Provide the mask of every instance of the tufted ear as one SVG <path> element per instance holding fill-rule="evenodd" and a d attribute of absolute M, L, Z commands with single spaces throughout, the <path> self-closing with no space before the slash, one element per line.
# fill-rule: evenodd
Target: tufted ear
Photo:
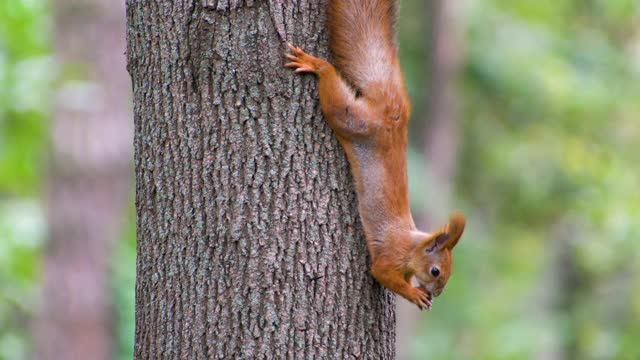
<path fill-rule="evenodd" d="M 443 245 L 451 250 L 457 245 L 457 244 L 463 234 L 466 223 L 466 219 L 462 214 L 458 213 L 453 213 L 450 217 L 449 222 L 447 226 L 447 232 L 450 236 L 450 239 Z"/>
<path fill-rule="evenodd" d="M 465 217 L 459 213 L 453 213 L 448 223 L 440 229 L 423 240 L 418 247 L 419 251 L 431 252 L 446 249 L 452 250 L 457 244 L 464 230 L 466 222 Z"/>

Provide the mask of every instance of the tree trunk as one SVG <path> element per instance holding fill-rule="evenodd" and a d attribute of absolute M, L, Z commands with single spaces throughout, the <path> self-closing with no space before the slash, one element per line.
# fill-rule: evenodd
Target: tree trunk
<path fill-rule="evenodd" d="M 125 31 L 122 5 L 106 0 L 57 0 L 55 4 L 55 53 L 60 72 L 51 137 L 52 148 L 48 182 L 48 205 L 49 239 L 44 257 L 43 302 L 42 313 L 35 323 L 36 359 L 111 359 L 113 327 L 108 279 L 110 254 L 130 198 L 131 168 L 131 127 L 130 123 L 128 81 L 123 53 Z"/>
<path fill-rule="evenodd" d="M 283 358 L 358 358 L 385 359 L 394 357 L 395 324 L 393 296 L 374 282 L 368 271 L 368 255 L 357 211 L 357 201 L 346 157 L 321 115 L 315 79 L 311 76 L 300 77 L 283 68 L 286 41 L 291 41 L 314 54 L 327 55 L 327 41 L 324 25 L 326 1 L 211 1 L 128 1 L 128 60 L 134 88 L 136 191 L 138 237 L 135 355 L 136 359 Z"/>

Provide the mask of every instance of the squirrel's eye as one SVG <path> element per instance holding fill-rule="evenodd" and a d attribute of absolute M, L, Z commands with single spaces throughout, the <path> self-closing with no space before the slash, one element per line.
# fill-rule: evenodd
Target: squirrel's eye
<path fill-rule="evenodd" d="M 433 277 L 438 277 L 440 273 L 440 270 L 436 267 L 432 267 L 431 269 L 431 273 Z"/>

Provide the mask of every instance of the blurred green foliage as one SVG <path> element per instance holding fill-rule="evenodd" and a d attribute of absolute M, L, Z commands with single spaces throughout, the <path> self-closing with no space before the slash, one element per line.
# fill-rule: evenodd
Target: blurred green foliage
<path fill-rule="evenodd" d="M 40 200 L 43 158 L 46 145 L 46 117 L 49 111 L 48 100 L 50 78 L 48 68 L 51 62 L 49 52 L 49 9 L 40 1 L 1 1 L 0 6 L 0 359 L 24 359 L 28 357 L 31 344 L 28 324 L 37 307 L 38 298 L 37 285 L 41 277 L 40 252 L 45 231 L 45 222 L 42 204 Z"/>
<path fill-rule="evenodd" d="M 132 196 L 131 205 L 128 214 L 128 221 L 123 232 L 122 238 L 117 247 L 111 263 L 112 263 L 113 274 L 111 284 L 117 328 L 114 354 L 116 359 L 124 360 L 128 360 L 133 358 L 135 327 L 135 293 L 136 271 L 136 237 L 135 214 L 134 200 Z"/>
<path fill-rule="evenodd" d="M 38 311 L 40 299 L 39 288 L 42 271 L 42 253 L 46 232 L 44 193 L 46 175 L 49 122 L 52 110 L 53 82 L 60 76 L 52 57 L 52 13 L 48 2 L 37 0 L 18 0 L 14 1 L 0 1 L 0 360 L 12 360 L 29 359 L 32 355 L 31 321 Z M 121 359 L 131 359 L 133 348 L 135 268 L 135 238 L 134 213 L 132 209 L 129 217 L 130 221 L 113 258 L 112 294 L 115 314 L 117 319 L 116 356 Z"/>
<path fill-rule="evenodd" d="M 42 1 L 2 1 L 0 5 L 0 82 L 0 146 L 0 194 L 32 196 L 39 192 L 43 149 L 46 145 L 46 136 L 45 115 L 49 110 L 51 59 L 49 53 L 49 10 Z"/>
<path fill-rule="evenodd" d="M 432 312 L 421 316 L 418 330 L 410 346 L 414 359 L 518 359 L 541 358 L 589 359 L 640 359 L 640 350 L 640 214 L 640 106 L 640 3 L 634 0 L 539 0 L 535 1 L 473 0 L 461 2 L 458 25 L 463 35 L 463 63 L 457 85 L 460 140 L 454 206 L 467 212 L 470 222 L 464 239 L 456 250 L 456 272 Z M 42 193 L 53 78 L 56 74 L 51 57 L 51 8 L 40 0 L 0 1 L 0 359 L 27 359 L 31 345 L 29 323 L 37 308 L 42 244 L 47 230 Z M 429 189 L 429 177 L 420 142 L 427 108 L 429 29 L 424 1 L 404 0 L 400 28 L 401 56 L 414 107 L 409 158 L 413 202 L 416 210 L 432 204 L 438 190 Z M 133 345 L 135 262 L 135 224 L 129 222 L 113 260 L 112 292 L 118 323 L 116 357 L 129 360 Z"/>
<path fill-rule="evenodd" d="M 456 25 L 464 32 L 464 61 L 457 85 L 461 144 L 455 182 L 458 207 L 465 208 L 470 220 L 465 238 L 456 251 L 456 269 L 446 292 L 428 316 L 412 344 L 414 359 L 479 359 L 565 358 L 570 359 L 640 359 L 640 325 L 640 192 L 640 100 L 640 2 L 629 0 L 550 0 L 534 1 L 481 0 L 465 2 L 458 15 L 465 21 Z M 416 63 L 425 59 L 406 58 L 409 82 L 429 77 Z M 412 24 L 421 11 L 413 9 L 402 14 Z M 419 1 L 405 1 L 405 7 L 425 6 Z M 401 36 L 409 36 L 415 29 L 405 28 Z M 416 37 L 400 41 L 413 46 Z M 409 89 L 425 88 L 424 83 L 413 84 Z M 429 32 L 427 23 L 422 25 L 422 34 Z M 422 45 L 428 46 L 428 37 L 421 37 Z"/>

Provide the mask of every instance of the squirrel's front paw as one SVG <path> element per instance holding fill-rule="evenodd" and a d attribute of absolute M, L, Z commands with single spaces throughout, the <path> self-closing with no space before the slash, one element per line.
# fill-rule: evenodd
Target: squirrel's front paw
<path fill-rule="evenodd" d="M 428 293 L 423 290 L 419 288 L 412 287 L 410 291 L 407 295 L 407 299 L 415 304 L 422 310 L 426 309 L 431 311 L 432 305 L 432 301 Z"/>
<path fill-rule="evenodd" d="M 288 47 L 292 51 L 293 55 L 288 53 L 284 55 L 292 61 L 284 65 L 288 67 L 295 68 L 295 73 L 310 72 L 315 73 L 319 68 L 323 60 L 319 59 L 307 54 L 301 49 L 298 47 L 296 47 L 289 43 L 287 43 Z"/>

